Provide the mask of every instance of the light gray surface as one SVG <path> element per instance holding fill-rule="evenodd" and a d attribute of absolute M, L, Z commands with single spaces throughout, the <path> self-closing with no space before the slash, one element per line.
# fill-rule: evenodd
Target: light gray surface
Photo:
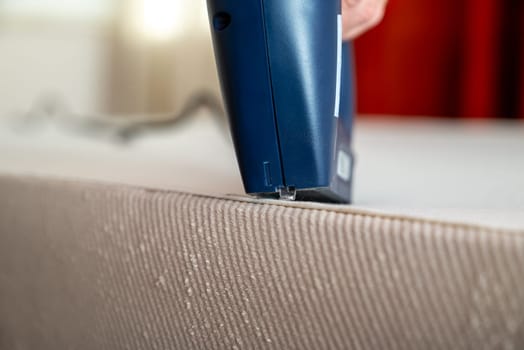
<path fill-rule="evenodd" d="M 524 124 L 486 122 L 482 121 L 442 122 L 435 121 L 413 122 L 368 122 L 359 124 L 356 134 L 356 148 L 358 156 L 358 164 L 356 176 L 356 203 L 361 206 L 383 211 L 451 220 L 489 224 L 507 227 L 524 227 Z"/>
<path fill-rule="evenodd" d="M 355 178 L 355 207 L 374 211 L 486 225 L 504 228 L 524 229 L 524 124 L 506 124 L 489 122 L 395 121 L 360 121 L 356 124 L 355 149 L 358 157 Z M 72 129 L 54 124 L 38 124 L 27 130 L 8 118 L 0 125 L 0 173 L 53 176 L 97 180 L 215 195 L 242 194 L 242 186 L 233 151 L 228 136 L 210 117 L 202 115 L 176 129 L 146 133 L 129 145 L 114 143 L 108 138 L 92 138 Z"/>

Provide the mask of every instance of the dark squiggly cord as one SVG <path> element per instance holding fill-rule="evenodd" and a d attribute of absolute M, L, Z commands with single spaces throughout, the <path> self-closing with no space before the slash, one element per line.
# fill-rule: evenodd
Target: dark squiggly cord
<path fill-rule="evenodd" d="M 120 143 L 128 143 L 138 138 L 141 133 L 152 131 L 162 131 L 180 126 L 192 118 L 202 108 L 209 110 L 222 129 L 227 130 L 227 124 L 225 113 L 219 100 L 214 94 L 206 91 L 201 91 L 189 98 L 181 110 L 177 114 L 154 115 L 138 118 L 132 116 L 118 117 L 87 115 L 79 115 L 70 112 L 65 103 L 60 99 L 53 96 L 42 98 L 35 103 L 29 111 L 25 113 L 18 119 L 23 124 L 17 123 L 18 128 L 44 121 L 53 120 L 69 128 L 91 136 L 109 135 L 113 141 Z"/>

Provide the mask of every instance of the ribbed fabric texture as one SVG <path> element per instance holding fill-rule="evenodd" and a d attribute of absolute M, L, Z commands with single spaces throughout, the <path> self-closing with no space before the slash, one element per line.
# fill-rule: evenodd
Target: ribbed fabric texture
<path fill-rule="evenodd" d="M 500 231 L 485 228 L 358 213 L 296 208 L 118 186 L 61 181 L 0 177 L 0 349 L 489 349 L 524 349 L 524 232 Z"/>

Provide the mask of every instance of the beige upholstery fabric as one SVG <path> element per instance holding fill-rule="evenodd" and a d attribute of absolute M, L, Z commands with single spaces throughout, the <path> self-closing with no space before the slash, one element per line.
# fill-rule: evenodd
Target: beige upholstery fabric
<path fill-rule="evenodd" d="M 7 349 L 432 349 L 501 349 L 522 349 L 524 345 L 524 232 L 494 229 L 342 210 L 307 209 L 113 185 L 2 176 L 0 180 L 0 349 Z"/>

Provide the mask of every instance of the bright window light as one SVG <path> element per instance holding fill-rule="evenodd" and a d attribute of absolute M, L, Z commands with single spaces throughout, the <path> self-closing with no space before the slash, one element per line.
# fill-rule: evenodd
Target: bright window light
<path fill-rule="evenodd" d="M 186 28 L 184 27 L 187 25 L 186 18 L 191 15 L 190 11 L 193 7 L 188 5 L 189 1 L 179 0 L 141 0 L 137 15 L 139 22 L 139 30 L 146 36 L 151 39 L 164 40 L 174 38 L 181 35 Z"/>

